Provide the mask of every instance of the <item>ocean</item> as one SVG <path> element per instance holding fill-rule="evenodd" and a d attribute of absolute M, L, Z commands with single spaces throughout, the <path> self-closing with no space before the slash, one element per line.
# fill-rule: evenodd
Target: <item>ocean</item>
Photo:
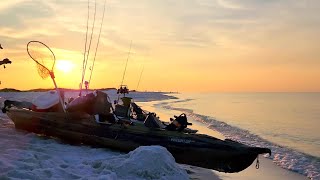
<path fill-rule="evenodd" d="M 174 95 L 179 99 L 174 99 L 163 101 L 153 102 L 156 111 L 164 112 L 171 115 L 185 112 L 191 121 L 195 122 L 199 122 L 208 128 L 219 132 L 226 138 L 232 139 L 250 145 L 265 147 L 272 149 L 272 156 L 267 158 L 272 159 L 274 163 L 283 168 L 306 176 L 315 179 L 320 179 L 320 93 L 200 93 L 182 93 Z"/>
<path fill-rule="evenodd" d="M 189 93 L 173 94 L 136 92 L 129 94 L 144 108 L 150 111 L 155 111 L 163 121 L 169 121 L 170 117 L 183 113 L 187 114 L 189 121 L 193 123 L 192 128 L 199 129 L 199 132 L 215 136 L 219 138 L 229 138 L 250 145 L 270 148 L 272 152 L 270 159 L 278 166 L 313 179 L 320 179 L 320 124 L 320 93 Z M 160 147 L 143 147 L 131 153 L 126 154 L 111 150 L 64 144 L 58 140 L 38 136 L 32 133 L 15 130 L 14 125 L 6 115 L 1 113 L 0 118 L 0 178 L 38 177 L 35 179 L 52 178 L 58 178 L 77 179 L 81 178 L 120 179 L 188 179 L 186 171 L 176 165 L 170 153 Z M 4 99 L 10 99 L 30 101 L 41 93 L 0 93 L 0 106 Z M 113 92 L 108 92 L 112 99 L 116 99 L 117 95 Z M 77 93 L 66 93 L 67 97 L 74 96 Z M 155 168 L 153 161 L 159 162 Z M 133 168 L 132 163 L 139 164 Z M 160 154 L 161 158 L 154 154 Z M 141 169 L 146 170 L 141 173 Z"/>

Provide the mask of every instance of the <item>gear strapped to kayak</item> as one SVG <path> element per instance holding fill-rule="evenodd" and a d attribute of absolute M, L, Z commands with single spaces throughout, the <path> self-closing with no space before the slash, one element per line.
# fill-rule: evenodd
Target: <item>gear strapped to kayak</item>
<path fill-rule="evenodd" d="M 185 113 L 182 113 L 182 114 L 178 116 L 175 116 L 174 115 L 175 119 L 170 118 L 171 123 L 166 127 L 167 130 L 172 131 L 182 131 L 186 128 L 187 128 L 188 125 L 192 125 L 192 123 L 190 123 L 187 121 L 187 117 Z"/>

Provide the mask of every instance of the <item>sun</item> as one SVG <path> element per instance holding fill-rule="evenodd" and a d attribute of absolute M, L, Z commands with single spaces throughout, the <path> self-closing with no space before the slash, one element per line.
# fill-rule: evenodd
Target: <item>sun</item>
<path fill-rule="evenodd" d="M 65 73 L 67 73 L 71 71 L 73 69 L 74 65 L 71 61 L 67 60 L 58 60 L 56 63 L 56 69 Z"/>

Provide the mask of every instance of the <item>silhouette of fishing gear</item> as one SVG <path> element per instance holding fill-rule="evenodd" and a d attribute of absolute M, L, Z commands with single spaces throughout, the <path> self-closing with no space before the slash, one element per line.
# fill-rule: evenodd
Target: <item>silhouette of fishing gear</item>
<path fill-rule="evenodd" d="M 13 62 L 11 61 L 7 58 L 6 58 L 1 61 L 0 62 L 0 66 L 3 65 L 4 65 L 4 70 L 6 68 L 5 64 L 10 64 Z M 0 43 L 0 49 L 3 49 L 2 45 Z"/>
<path fill-rule="evenodd" d="M 11 61 L 7 58 L 3 59 L 1 62 L 0 60 L 0 65 L 4 65 L 4 70 L 6 68 L 5 64 L 10 64 L 13 62 Z"/>
<path fill-rule="evenodd" d="M 13 62 L 11 61 L 7 58 L 6 58 L 2 60 L 0 60 L 0 66 L 3 65 L 4 69 L 6 68 L 5 64 L 10 64 Z M 0 49 L 3 49 L 2 45 L 0 43 Z M 0 86 L 2 82 L 0 80 Z"/>

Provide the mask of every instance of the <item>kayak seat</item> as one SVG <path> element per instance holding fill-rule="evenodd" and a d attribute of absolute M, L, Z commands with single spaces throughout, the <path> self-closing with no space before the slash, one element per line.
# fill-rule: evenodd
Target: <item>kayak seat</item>
<path fill-rule="evenodd" d="M 140 121 L 144 121 L 146 118 L 146 113 L 135 103 L 131 103 L 131 105 L 133 113 L 135 113 L 136 117 L 136 120 Z"/>
<path fill-rule="evenodd" d="M 118 116 L 127 117 L 128 115 L 128 108 L 122 105 L 117 104 L 116 106 L 115 104 L 115 109 L 114 114 Z"/>
<path fill-rule="evenodd" d="M 158 119 L 154 113 L 148 113 L 144 122 L 144 124 L 146 127 L 153 128 L 159 128 L 164 129 L 165 127 L 162 122 Z"/>

